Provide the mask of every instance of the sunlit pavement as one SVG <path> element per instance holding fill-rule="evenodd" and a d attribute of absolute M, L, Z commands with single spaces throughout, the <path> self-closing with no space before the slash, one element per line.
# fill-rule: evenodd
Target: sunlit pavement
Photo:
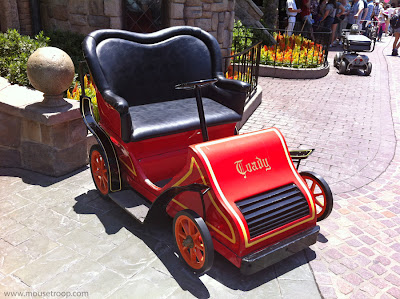
<path fill-rule="evenodd" d="M 399 107 L 400 95 L 400 57 L 390 56 L 394 37 L 384 37 L 383 42 L 377 43 L 374 53 L 366 53 L 373 65 L 371 76 L 349 75 L 340 75 L 333 66 L 333 56 L 340 48 L 333 48 L 329 54 L 330 72 L 326 77 L 314 80 L 292 80 L 261 78 L 260 83 L 263 88 L 263 103 L 241 131 L 249 131 L 274 126 L 282 131 L 290 148 L 315 148 L 315 151 L 299 170 L 312 170 L 322 175 L 329 183 L 334 193 L 334 210 L 328 219 L 320 222 L 321 230 L 319 241 L 307 253 L 313 273 L 322 296 L 328 298 L 400 298 L 400 151 L 397 144 L 400 133 L 400 111 Z"/>

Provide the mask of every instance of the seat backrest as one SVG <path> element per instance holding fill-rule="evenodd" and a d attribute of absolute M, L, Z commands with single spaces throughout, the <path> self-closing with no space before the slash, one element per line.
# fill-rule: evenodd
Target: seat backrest
<path fill-rule="evenodd" d="M 180 83 L 204 79 L 215 78 L 222 68 L 220 49 L 218 43 L 212 35 L 198 28 L 182 26 L 169 28 L 150 34 L 143 34 L 117 30 L 100 30 L 93 32 L 86 37 L 83 44 L 84 54 L 87 61 L 95 83 L 100 92 L 109 89 L 126 100 L 130 106 L 134 106 L 183 98 L 193 96 L 193 92 L 174 89 L 175 85 Z"/>

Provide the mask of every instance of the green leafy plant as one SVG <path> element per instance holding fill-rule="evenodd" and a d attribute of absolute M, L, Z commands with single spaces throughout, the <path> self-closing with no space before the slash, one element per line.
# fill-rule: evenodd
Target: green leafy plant
<path fill-rule="evenodd" d="M 49 45 L 61 49 L 67 53 L 71 58 L 74 64 L 76 72 L 79 68 L 79 62 L 83 60 L 82 43 L 85 36 L 81 34 L 72 32 L 55 30 L 57 31 L 46 32 L 50 39 Z"/>
<path fill-rule="evenodd" d="M 233 32 L 233 42 L 232 49 L 237 52 L 240 52 L 251 46 L 253 42 L 254 36 L 254 35 L 253 31 L 249 28 L 245 27 L 240 20 L 237 20 L 234 25 Z"/>
<path fill-rule="evenodd" d="M 10 29 L 5 33 L 0 33 L 0 76 L 4 77 L 9 80 L 10 83 L 26 86 L 30 86 L 30 84 L 27 76 L 26 67 L 29 56 L 38 48 L 48 46 L 49 38 L 47 37 L 41 32 L 33 38 L 24 35 L 20 35 L 18 31 L 14 29 Z"/>

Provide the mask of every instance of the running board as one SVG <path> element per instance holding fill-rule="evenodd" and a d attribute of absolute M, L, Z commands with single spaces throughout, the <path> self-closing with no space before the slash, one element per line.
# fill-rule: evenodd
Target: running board
<path fill-rule="evenodd" d="M 121 207 L 138 221 L 143 224 L 151 205 L 151 204 L 146 201 L 141 195 L 132 190 L 121 190 L 123 191 L 113 192 L 109 193 L 109 197 L 117 204 Z"/>

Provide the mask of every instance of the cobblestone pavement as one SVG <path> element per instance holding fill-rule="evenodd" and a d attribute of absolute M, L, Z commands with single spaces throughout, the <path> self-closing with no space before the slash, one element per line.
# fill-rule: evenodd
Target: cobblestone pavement
<path fill-rule="evenodd" d="M 345 298 L 400 298 L 400 187 L 397 182 L 400 177 L 400 153 L 396 145 L 396 137 L 400 134 L 399 81 L 400 57 L 390 57 L 391 38 L 385 38 L 369 56 L 373 64 L 372 76 L 339 75 L 333 66 L 326 77 L 314 80 L 291 80 L 260 78 L 260 84 L 263 88 L 263 103 L 240 132 L 251 131 L 274 126 L 282 131 L 290 148 L 315 148 L 315 152 L 300 168 L 314 171 L 325 177 L 334 191 L 335 208 L 329 218 L 321 222 L 321 232 L 318 243 L 308 250 L 250 277 L 243 277 L 235 267 L 218 255 L 211 271 L 201 276 L 195 276 L 187 270 L 174 254 L 170 225 L 163 231 L 143 230 L 139 225 L 112 203 L 99 197 L 94 188 L 89 170 L 84 169 L 63 178 L 55 179 L 17 169 L 0 169 L 0 297 L 11 291 L 62 292 L 88 292 L 91 298 L 167 298 L 219 298 Z"/>
<path fill-rule="evenodd" d="M 370 77 L 354 75 L 339 75 L 333 66 L 327 76 L 317 80 L 289 80 L 264 78 L 260 79 L 263 90 L 263 103 L 243 128 L 244 131 L 276 126 L 282 131 L 290 148 L 315 148 L 315 151 L 301 169 L 314 171 L 326 178 L 334 193 L 334 210 L 329 218 L 321 222 L 321 231 L 319 242 L 308 251 L 311 267 L 323 298 L 400 298 L 400 151 L 397 145 L 397 136 L 400 136 L 400 87 L 399 83 L 400 57 L 390 56 L 393 38 L 387 36 L 382 43 L 377 43 L 377 47 L 373 53 L 367 53 L 374 67 Z M 331 51 L 329 60 L 332 63 L 335 52 Z"/>

